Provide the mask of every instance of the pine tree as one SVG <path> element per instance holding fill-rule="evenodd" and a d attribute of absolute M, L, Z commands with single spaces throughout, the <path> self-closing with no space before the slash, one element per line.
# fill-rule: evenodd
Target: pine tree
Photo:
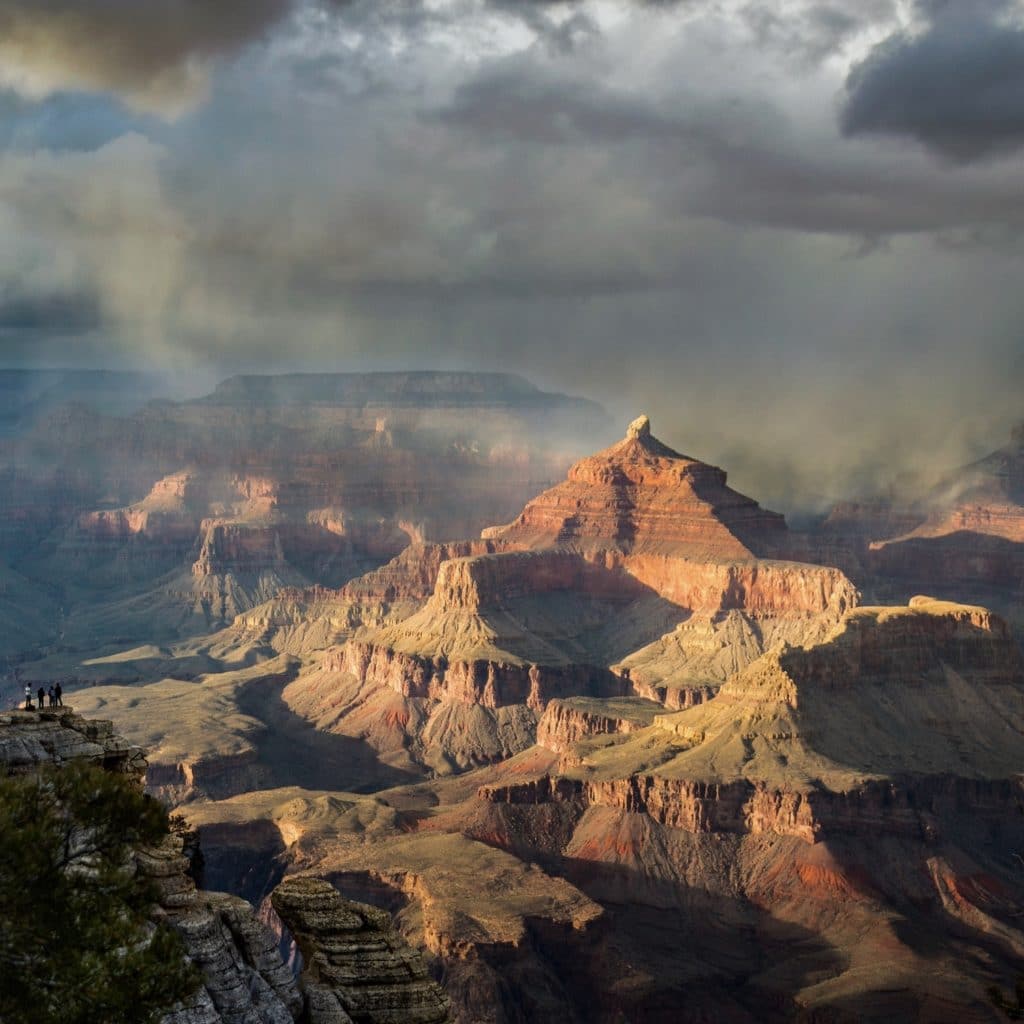
<path fill-rule="evenodd" d="M 87 764 L 73 764 L 23 777 L 0 779 L 0 1020 L 7 1024 L 150 1024 L 197 989 L 199 979 L 177 935 L 167 924 L 154 924 L 150 915 L 156 896 L 150 881 L 135 874 L 131 849 L 159 842 L 168 834 L 168 819 L 163 807 L 139 791 L 128 778 Z"/>

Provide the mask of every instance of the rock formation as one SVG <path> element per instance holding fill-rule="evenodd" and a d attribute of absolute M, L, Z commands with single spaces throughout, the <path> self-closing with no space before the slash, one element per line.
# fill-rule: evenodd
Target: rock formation
<path fill-rule="evenodd" d="M 461 811 L 463 826 L 523 855 L 544 857 L 598 898 L 651 900 L 660 888 L 691 884 L 754 905 L 809 930 L 851 959 L 826 971 L 796 997 L 802 1011 L 881 1020 L 916 1011 L 928 1019 L 990 1019 L 984 985 L 1012 973 L 1024 953 L 1024 937 L 1015 918 L 1024 895 L 1014 857 L 1024 834 L 1018 818 L 1023 792 L 1019 773 L 1024 742 L 1024 661 L 1005 624 L 984 609 L 918 599 L 905 608 L 862 608 L 849 613 L 826 641 L 807 647 L 777 647 L 731 678 L 711 702 L 677 713 L 656 715 L 649 727 L 579 729 L 559 772 L 481 786 L 477 797 L 495 813 Z M 986 948 L 984 967 L 960 962 L 958 949 Z M 552 704 L 545 735 L 566 712 Z M 885 939 L 893 913 L 901 915 L 902 927 Z M 855 980 L 868 961 L 873 975 Z"/>
<path fill-rule="evenodd" d="M 233 878 L 260 861 L 259 826 L 268 825 L 289 864 L 329 875 L 343 893 L 395 909 L 401 929 L 427 950 L 446 979 L 457 1019 L 489 1022 L 642 1019 L 655 1021 L 994 1020 L 986 988 L 1011 985 L 1024 956 L 1019 917 L 1024 895 L 1017 855 L 1024 845 L 1020 767 L 1024 741 L 1024 661 L 1005 622 L 984 609 L 918 598 L 906 606 L 849 609 L 821 640 L 805 645 L 779 643 L 730 677 L 712 699 L 676 713 L 643 698 L 552 698 L 540 718 L 537 746 L 475 771 L 386 790 L 369 796 L 272 789 L 188 808 L 208 846 L 235 856 L 218 860 Z"/>
<path fill-rule="evenodd" d="M 361 1024 L 375 1024 L 380 1021 L 400 1021 L 410 1024 L 448 1024 L 450 1006 L 447 997 L 430 978 L 419 952 L 409 948 L 394 932 L 390 914 L 343 898 L 329 883 L 321 879 L 292 877 L 276 888 L 271 898 L 275 910 L 294 937 L 304 960 L 302 983 L 316 1021 Z"/>
<path fill-rule="evenodd" d="M 74 699 L 150 749 L 149 788 L 182 807 L 203 838 L 209 881 L 258 902 L 277 932 L 259 931 L 247 903 L 195 889 L 179 839 L 139 859 L 165 892 L 161 912 L 177 922 L 207 967 L 206 993 L 178 1021 L 273 1020 L 301 1005 L 312 1020 L 444 1020 L 448 1004 L 428 976 L 442 977 L 458 1024 L 552 1022 L 993 1020 L 987 986 L 1011 987 L 1024 960 L 1023 844 L 1024 665 L 1010 625 L 983 606 L 910 596 L 915 582 L 936 580 L 940 595 L 993 593 L 1011 607 L 1016 593 L 1021 439 L 918 504 L 850 503 L 802 534 L 728 486 L 725 473 L 660 443 L 642 416 L 616 445 L 579 461 L 548 491 L 558 460 L 539 434 L 588 412 L 509 379 L 387 377 L 235 378 L 199 402 L 150 405 L 127 421 L 160 472 L 148 477 L 126 458 L 121 481 L 84 482 L 91 467 L 21 489 L 15 459 L 3 537 L 35 537 L 37 558 L 17 562 L 11 585 L 40 585 L 64 558 L 79 586 L 87 568 L 118 598 L 61 619 L 69 647 L 18 667 L 26 678 L 57 670 L 131 685 L 85 688 Z M 138 773 L 137 753 L 105 726 L 13 715 L 9 731 L 0 720 L 0 758 L 14 767 L 78 755 Z M 69 447 L 87 421 L 121 455 L 125 419 L 98 422 L 73 411 L 41 421 Z M 73 648 L 86 632 L 129 639 L 84 660 Z M 273 950 L 293 937 L 306 970 L 296 985 Z M 176 563 L 154 586 L 159 554 L 177 545 Z M 48 541 L 24 525 L 45 505 Z M 110 580 L 113 563 L 136 575 L 132 588 Z M 199 457 L 214 436 L 229 455 Z M 865 608 L 848 573 L 873 596 Z"/>
<path fill-rule="evenodd" d="M 806 541 L 808 556 L 818 560 L 834 552 L 838 544 L 847 554 L 847 561 L 836 560 L 852 573 L 859 584 L 872 593 L 903 599 L 923 589 L 954 600 L 968 598 L 994 605 L 1019 627 L 1024 620 L 1024 595 L 1020 586 L 1024 575 L 1024 430 L 1016 429 L 1007 445 L 970 465 L 959 468 L 914 501 L 843 503 L 834 509 L 819 531 Z"/>
<path fill-rule="evenodd" d="M 347 641 L 285 692 L 289 705 L 321 727 L 363 739 L 397 762 L 445 773 L 507 757 L 532 744 L 537 719 L 552 698 L 625 696 L 633 691 L 677 709 L 710 697 L 727 676 L 779 640 L 805 641 L 823 636 L 858 596 L 840 570 L 756 558 L 752 549 L 768 552 L 783 547 L 788 535 L 782 518 L 728 488 L 722 471 L 676 453 L 652 436 L 648 419 L 641 416 L 620 443 L 571 467 L 568 480 L 530 502 L 511 526 L 485 530 L 481 541 L 457 545 L 411 547 L 390 565 L 346 586 L 332 614 L 347 608 L 346 628 L 333 635 Z"/>
<path fill-rule="evenodd" d="M 551 700 L 537 724 L 537 744 L 556 753 L 565 754 L 573 750 L 577 744 L 588 737 L 629 734 L 650 726 L 656 718 L 664 713 L 664 707 L 658 702 L 636 697 L 617 699 L 597 700 L 589 698 L 576 698 Z"/>
<path fill-rule="evenodd" d="M 626 438 L 604 451 L 579 461 L 570 470 L 566 481 L 529 502 L 521 514 L 511 525 L 484 530 L 484 537 L 515 542 L 525 547 L 571 546 L 584 552 L 688 556 L 697 560 L 740 560 L 776 553 L 786 534 L 783 516 L 762 510 L 756 502 L 726 487 L 726 472 L 675 452 L 652 436 L 649 419 L 644 415 L 630 424 Z"/>
<path fill-rule="evenodd" d="M 861 608 L 849 613 L 824 642 L 808 647 L 777 646 L 731 678 L 710 702 L 680 712 L 656 715 L 645 733 L 624 729 L 607 732 L 635 733 L 629 739 L 592 750 L 577 769 L 584 793 L 656 816 L 679 813 L 672 826 L 747 831 L 780 827 L 778 821 L 757 818 L 763 807 L 802 808 L 801 833 L 814 838 L 822 824 L 812 821 L 815 806 L 837 814 L 836 827 L 856 827 L 850 793 L 883 779 L 937 777 L 945 789 L 950 779 L 1007 781 L 1017 774 L 1024 735 L 1024 660 L 1005 623 L 986 610 L 917 598 L 907 608 Z M 637 759 L 657 766 L 649 777 L 621 774 L 636 748 Z M 726 811 L 706 811 L 718 800 Z M 905 812 L 894 802 L 897 818 Z"/>
<path fill-rule="evenodd" d="M 135 850 L 136 869 L 155 884 L 159 899 L 153 915 L 170 923 L 182 937 L 188 955 L 201 971 L 204 982 L 192 1000 L 164 1017 L 164 1024 L 289 1024 L 300 1020 L 310 1024 L 385 1024 L 399 1020 L 417 1024 L 447 1024 L 449 1003 L 441 988 L 429 978 L 418 953 L 396 936 L 388 914 L 341 899 L 328 883 L 308 878 L 288 880 L 274 894 L 274 905 L 293 929 L 307 966 L 300 982 L 280 956 L 278 939 L 260 922 L 250 904 L 234 895 L 198 891 L 194 878 L 194 856 L 185 855 L 183 835 L 171 832 L 160 847 Z M 145 754 L 116 734 L 110 721 L 85 720 L 69 707 L 36 711 L 20 710 L 0 715 L 0 770 L 8 774 L 27 774 L 42 765 L 84 760 L 130 776 L 141 786 L 146 767 Z"/>
<path fill-rule="evenodd" d="M 83 760 L 111 771 L 127 774 L 141 780 L 148 765 L 143 750 L 131 745 L 114 731 L 113 722 L 89 720 L 75 714 L 71 706 L 33 711 L 21 709 L 0 714 L 0 763 L 6 776 L 32 772 L 41 764 L 59 765 L 70 760 Z"/>
<path fill-rule="evenodd" d="M 58 595 L 63 611 L 59 622 L 28 631 L 18 653 L 47 640 L 95 648 L 97 639 L 171 639 L 209 632 L 274 596 L 281 587 L 338 586 L 397 555 L 412 541 L 443 540 L 476 534 L 484 524 L 511 513 L 563 472 L 582 437 L 602 428 L 603 412 L 593 403 L 541 392 L 519 378 L 494 374 L 393 374 L 232 378 L 202 400 L 62 405 L 48 402 L 33 416 L 16 417 L 0 440 L 0 561 Z M 57 379 L 53 387 L 74 393 L 73 381 Z"/>

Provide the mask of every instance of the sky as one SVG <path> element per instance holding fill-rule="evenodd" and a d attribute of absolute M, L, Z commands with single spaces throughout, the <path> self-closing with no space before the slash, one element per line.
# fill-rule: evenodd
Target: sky
<path fill-rule="evenodd" d="M 1002 0 L 146 0 L 0 0 L 0 365 L 154 367 L 211 379 L 236 372 L 449 368 L 519 372 L 544 387 L 599 399 L 624 423 L 647 411 L 659 436 L 684 452 L 725 465 L 736 485 L 778 508 L 821 507 L 834 499 L 925 479 L 998 444 L 1024 410 L 1024 4 Z"/>

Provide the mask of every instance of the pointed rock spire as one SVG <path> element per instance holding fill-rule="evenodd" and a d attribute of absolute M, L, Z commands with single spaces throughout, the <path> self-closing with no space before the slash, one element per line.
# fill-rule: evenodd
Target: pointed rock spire
<path fill-rule="evenodd" d="M 629 425 L 627 431 L 627 438 L 643 440 L 651 437 L 651 428 L 650 419 L 645 413 L 632 421 Z"/>

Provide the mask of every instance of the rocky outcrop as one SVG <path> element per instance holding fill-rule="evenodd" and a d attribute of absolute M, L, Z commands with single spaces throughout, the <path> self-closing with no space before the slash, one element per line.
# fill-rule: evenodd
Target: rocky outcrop
<path fill-rule="evenodd" d="M 883 685 L 894 680 L 911 680 L 918 686 L 942 680 L 948 666 L 974 687 L 992 685 L 1016 689 L 1024 686 L 1024 660 L 1006 622 L 986 608 L 941 602 L 921 595 L 910 600 L 907 608 L 863 608 L 850 613 L 826 644 L 788 651 L 782 658 L 782 665 L 798 686 L 845 688 Z"/>
<path fill-rule="evenodd" d="M 182 937 L 188 956 L 201 971 L 202 984 L 193 998 L 164 1017 L 164 1024 L 319 1024 L 389 1024 L 394 1021 L 442 1024 L 449 1021 L 447 998 L 438 985 L 429 979 L 419 955 L 394 934 L 389 915 L 345 901 L 325 882 L 307 878 L 283 884 L 273 903 L 294 928 L 308 966 L 303 984 L 298 983 L 279 951 L 280 938 L 261 922 L 251 905 L 237 896 L 199 891 L 195 879 L 198 857 L 195 849 L 186 850 L 186 835 L 172 831 L 160 845 L 134 851 L 135 869 L 153 883 L 158 898 L 152 916 L 170 924 Z M 84 720 L 70 708 L 36 711 L 23 710 L 0 714 L 0 771 L 24 775 L 44 765 L 83 760 L 130 776 L 142 786 L 147 763 L 141 751 L 116 735 L 111 722 Z"/>
<path fill-rule="evenodd" d="M 647 417 L 641 417 L 631 424 L 624 440 L 600 453 L 581 460 L 570 469 L 567 480 L 528 503 L 519 517 L 510 525 L 485 530 L 484 537 L 516 542 L 531 547 L 548 547 L 556 544 L 573 545 L 585 551 L 613 549 L 628 553 L 670 554 L 736 560 L 774 553 L 786 537 L 783 516 L 763 510 L 756 502 L 726 487 L 726 472 L 676 452 L 653 437 Z"/>
<path fill-rule="evenodd" d="M 69 706 L 39 710 L 16 710 L 0 714 L 0 766 L 6 774 L 21 774 L 34 771 L 42 764 L 60 765 L 71 760 L 82 760 L 101 766 L 106 770 L 125 773 L 139 780 L 144 778 L 147 767 L 146 757 L 141 748 L 132 746 L 114 731 L 113 722 L 98 720 L 89 720 L 75 714 L 73 708 Z"/>
<path fill-rule="evenodd" d="M 250 903 L 227 894 L 198 892 L 189 873 L 190 863 L 182 851 L 182 837 L 171 835 L 161 848 L 140 850 L 135 854 L 139 871 L 156 883 L 159 899 L 158 917 L 164 918 L 181 935 L 190 958 L 202 972 L 203 984 L 192 1001 L 166 1016 L 163 1024 L 224 1024 L 245 1021 L 255 1024 L 291 1024 L 302 1016 L 305 1001 L 287 965 L 281 959 L 275 937 L 258 920 Z"/>
<path fill-rule="evenodd" d="M 380 568 L 354 580 L 341 589 L 341 596 L 351 602 L 366 605 L 382 604 L 415 603 L 427 600 L 435 590 L 442 567 L 451 560 L 493 554 L 505 549 L 505 545 L 493 542 L 472 540 L 429 544 L 412 544 L 390 562 Z"/>
<path fill-rule="evenodd" d="M 244 573 L 259 573 L 267 571 L 279 571 L 286 566 L 282 543 L 277 531 L 271 527 L 253 526 L 219 520 L 205 520 L 202 525 L 202 542 L 198 557 L 192 567 L 192 574 L 197 577 L 211 576 L 229 572 Z"/>
<path fill-rule="evenodd" d="M 309 1002 L 311 1024 L 388 1024 L 400 1021 L 406 1024 L 450 1024 L 450 1004 L 442 989 L 430 978 L 420 953 L 410 949 L 394 931 L 390 914 L 343 898 L 328 882 L 316 878 L 294 877 L 285 880 L 272 894 L 272 906 L 293 936 L 302 954 L 304 968 L 301 980 Z"/>
<path fill-rule="evenodd" d="M 406 698 L 417 698 L 493 708 L 522 704 L 540 713 L 552 698 L 584 694 L 596 696 L 618 696 L 627 693 L 626 685 L 618 676 L 599 667 L 582 665 L 546 665 L 505 663 L 488 660 L 467 661 L 440 656 L 433 658 L 401 653 L 373 643 L 351 641 L 340 652 L 328 656 L 324 667 L 352 674 L 360 683 L 388 687 Z"/>
<path fill-rule="evenodd" d="M 537 744 L 556 753 L 565 754 L 586 737 L 629 734 L 651 725 L 656 715 L 664 710 L 662 704 L 641 698 L 630 698 L 615 700 L 594 700 L 583 698 L 550 700 L 540 719 L 537 728 Z"/>
<path fill-rule="evenodd" d="M 747 781 L 716 783 L 642 775 L 599 781 L 545 775 L 525 782 L 480 788 L 478 798 L 489 803 L 514 806 L 571 805 L 577 818 L 590 808 L 605 808 L 632 814 L 643 814 L 661 826 L 696 833 L 790 836 L 813 844 L 843 836 L 903 836 L 934 844 L 942 840 L 940 817 L 953 820 L 958 815 L 970 814 L 984 827 L 996 827 L 1001 819 L 1017 813 L 1024 796 L 1024 781 L 1017 779 L 978 781 L 939 776 L 911 781 L 873 780 L 847 792 L 802 791 Z"/>

